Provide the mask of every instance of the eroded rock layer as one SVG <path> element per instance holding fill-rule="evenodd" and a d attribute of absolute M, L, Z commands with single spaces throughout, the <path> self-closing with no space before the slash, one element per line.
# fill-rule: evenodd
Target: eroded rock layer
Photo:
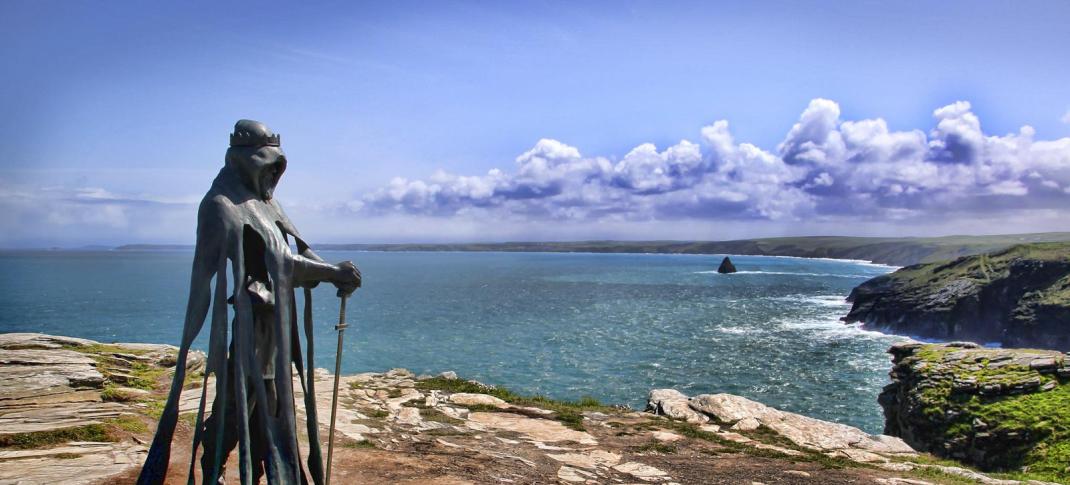
<path fill-rule="evenodd" d="M 885 388 L 879 399 L 886 416 L 885 433 L 900 437 L 915 448 L 971 463 L 987 470 L 1019 471 L 1024 467 L 1035 473 L 1050 473 L 1052 477 L 1070 477 L 1070 358 L 1057 351 L 983 348 L 971 343 L 930 344 L 901 343 L 888 350 L 894 357 L 893 382 Z"/>
<path fill-rule="evenodd" d="M 853 290 L 849 297 L 854 306 L 844 320 L 848 322 L 862 322 L 866 328 L 898 334 L 945 340 L 964 340 L 982 343 L 998 342 L 1005 347 L 1025 347 L 1070 350 L 1070 243 L 1042 243 L 1016 246 L 999 252 L 959 258 L 951 261 L 915 265 L 869 280 Z"/>

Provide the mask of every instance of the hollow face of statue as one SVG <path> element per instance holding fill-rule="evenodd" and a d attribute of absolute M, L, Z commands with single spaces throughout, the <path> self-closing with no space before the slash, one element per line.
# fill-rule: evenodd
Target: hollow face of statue
<path fill-rule="evenodd" d="M 237 465 L 243 485 L 257 483 L 265 476 L 269 484 L 323 484 L 324 477 L 312 372 L 313 356 L 311 288 L 324 281 L 337 285 L 340 297 L 349 294 L 362 284 L 360 273 L 351 262 L 328 264 L 304 241 L 272 195 L 288 165 L 277 135 L 260 122 L 242 119 L 235 124 L 223 166 L 200 205 L 190 293 L 174 379 L 149 453 L 139 477 L 138 484 L 161 484 L 167 475 L 171 444 L 178 415 L 178 403 L 185 377 L 185 363 L 193 341 L 209 321 L 208 360 L 194 432 L 190 477 L 199 451 L 202 483 L 216 483 L 222 475 L 229 453 L 238 449 Z M 304 466 L 298 444 L 292 368 L 303 389 L 307 431 L 309 442 Z M 295 291 L 300 287 L 304 293 L 303 325 L 298 324 Z M 205 400 L 209 375 L 215 377 L 215 399 L 211 404 Z M 303 352 L 299 336 L 303 330 L 307 347 Z"/>

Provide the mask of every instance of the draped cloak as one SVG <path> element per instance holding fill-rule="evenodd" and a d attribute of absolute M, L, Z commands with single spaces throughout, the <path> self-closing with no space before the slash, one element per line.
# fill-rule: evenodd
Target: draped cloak
<path fill-rule="evenodd" d="M 238 464 L 242 485 L 253 483 L 257 467 L 262 467 L 269 484 L 323 484 L 323 469 L 315 403 L 311 290 L 304 286 L 303 328 L 308 349 L 302 353 L 295 298 L 295 258 L 290 247 L 291 237 L 301 255 L 318 261 L 273 197 L 263 200 L 243 183 L 241 170 L 261 170 L 229 163 L 221 170 L 199 206 L 197 238 L 185 321 L 172 384 L 155 436 L 137 483 L 141 485 L 160 485 L 166 477 L 189 350 L 206 321 L 210 322 L 207 364 L 193 438 L 188 483 L 192 485 L 197 454 L 200 446 L 215 450 L 203 483 L 213 484 L 222 471 L 224 430 L 237 431 Z M 274 350 L 257 360 L 254 323 L 257 313 L 255 295 L 245 283 L 253 277 L 253 268 L 267 279 L 274 318 L 261 318 L 272 336 Z M 304 394 L 308 438 L 307 476 L 301 465 L 297 435 L 292 370 L 295 366 Z M 217 426 L 205 427 L 208 375 L 215 375 L 215 398 L 209 409 Z M 269 406 L 270 393 L 262 370 L 273 371 L 276 401 Z M 286 164 L 283 159 L 274 179 L 275 184 Z M 232 303 L 235 317 L 230 320 L 228 308 Z M 234 423 L 226 408 L 233 405 Z M 259 173 L 252 173 L 253 180 L 258 180 Z M 264 358 L 270 359 L 269 365 L 263 365 Z"/>

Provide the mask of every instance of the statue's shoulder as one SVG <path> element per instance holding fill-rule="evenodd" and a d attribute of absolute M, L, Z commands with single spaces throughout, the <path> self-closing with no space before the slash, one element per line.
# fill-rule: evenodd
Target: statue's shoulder
<path fill-rule="evenodd" d="M 235 205 L 231 199 L 223 194 L 211 191 L 205 195 L 201 202 L 199 209 L 201 213 L 209 212 L 210 213 L 222 213 L 234 210 Z"/>
<path fill-rule="evenodd" d="M 202 200 L 198 212 L 198 218 L 201 223 L 213 223 L 227 225 L 237 219 L 239 210 L 229 196 L 213 191 L 209 191 Z"/>

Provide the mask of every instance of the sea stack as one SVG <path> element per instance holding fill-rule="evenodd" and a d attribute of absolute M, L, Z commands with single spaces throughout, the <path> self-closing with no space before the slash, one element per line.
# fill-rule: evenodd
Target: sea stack
<path fill-rule="evenodd" d="M 735 267 L 731 261 L 730 258 L 726 256 L 722 261 L 717 271 L 719 273 L 726 274 L 730 273 L 734 273 L 737 271 Z"/>

